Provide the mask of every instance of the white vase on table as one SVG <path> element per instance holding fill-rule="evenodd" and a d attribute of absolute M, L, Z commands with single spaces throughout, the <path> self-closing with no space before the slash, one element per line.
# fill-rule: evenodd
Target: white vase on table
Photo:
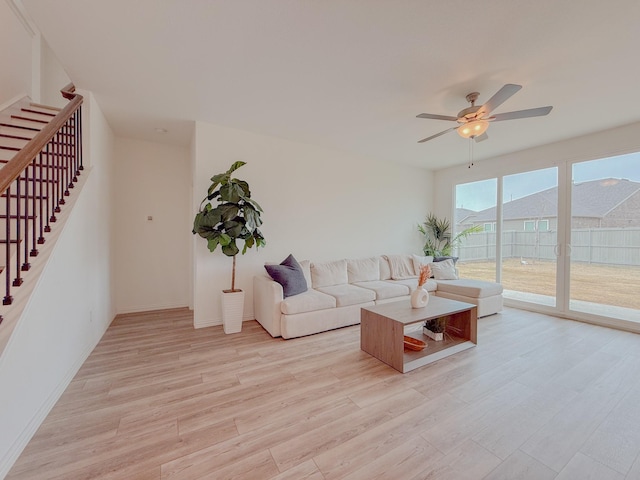
<path fill-rule="evenodd" d="M 418 286 L 411 294 L 411 304 L 412 308 L 421 308 L 426 307 L 429 301 L 429 293 L 422 286 Z"/>

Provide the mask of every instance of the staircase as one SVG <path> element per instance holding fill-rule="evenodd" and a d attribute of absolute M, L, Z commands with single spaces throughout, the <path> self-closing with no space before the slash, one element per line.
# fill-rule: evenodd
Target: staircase
<path fill-rule="evenodd" d="M 82 170 L 81 115 L 82 96 L 75 94 L 73 85 L 69 85 L 60 92 L 70 101 L 64 109 L 35 104 L 26 97 L 0 112 L 0 287 L 3 306 L 12 305 L 15 296 L 29 275 L 34 259 L 40 252 L 77 182 Z M 2 332 L 4 318 L 0 315 L 0 338 L 5 337 L 7 332 Z"/>

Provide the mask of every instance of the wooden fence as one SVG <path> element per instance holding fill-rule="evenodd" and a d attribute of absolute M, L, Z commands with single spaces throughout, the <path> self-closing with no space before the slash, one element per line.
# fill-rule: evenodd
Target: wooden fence
<path fill-rule="evenodd" d="M 577 262 L 611 265 L 623 265 L 640 266 L 640 228 L 602 228 L 598 229 L 573 229 L 571 233 L 571 260 Z M 542 232 L 504 231 L 502 244 L 503 258 L 519 258 L 537 260 L 556 260 L 555 249 L 557 242 L 556 232 Z M 482 232 L 471 235 L 463 240 L 462 244 L 458 249 L 457 255 L 464 261 L 494 261 L 496 257 L 496 232 Z"/>

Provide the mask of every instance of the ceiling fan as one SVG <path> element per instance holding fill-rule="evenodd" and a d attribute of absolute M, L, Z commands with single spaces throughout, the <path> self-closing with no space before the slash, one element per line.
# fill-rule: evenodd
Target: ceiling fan
<path fill-rule="evenodd" d="M 478 91 L 470 93 L 465 98 L 472 105 L 458 112 L 457 117 L 424 113 L 417 115 L 417 118 L 421 118 L 452 121 L 459 123 L 459 125 L 418 141 L 422 143 L 438 137 L 453 130 L 457 130 L 460 136 L 467 138 L 472 138 L 477 142 L 487 139 L 486 131 L 490 122 L 509 120 L 547 115 L 553 107 L 549 106 L 490 115 L 492 111 L 521 89 L 522 85 L 506 84 L 485 103 L 481 106 L 474 106 L 479 95 Z"/>

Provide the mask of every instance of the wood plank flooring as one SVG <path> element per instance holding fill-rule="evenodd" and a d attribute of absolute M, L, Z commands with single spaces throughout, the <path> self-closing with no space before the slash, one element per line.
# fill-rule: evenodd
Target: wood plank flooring
<path fill-rule="evenodd" d="M 194 330 L 189 310 L 181 309 L 117 317 L 9 473 L 7 479 L 125 479 L 129 480 L 188 479 L 310 479 L 427 479 L 640 480 L 640 335 L 613 330 L 514 309 L 478 320 L 478 346 L 403 375 L 360 350 L 358 326 L 287 341 L 272 338 L 255 322 L 245 322 L 242 334 L 225 335 L 220 326 Z"/>

